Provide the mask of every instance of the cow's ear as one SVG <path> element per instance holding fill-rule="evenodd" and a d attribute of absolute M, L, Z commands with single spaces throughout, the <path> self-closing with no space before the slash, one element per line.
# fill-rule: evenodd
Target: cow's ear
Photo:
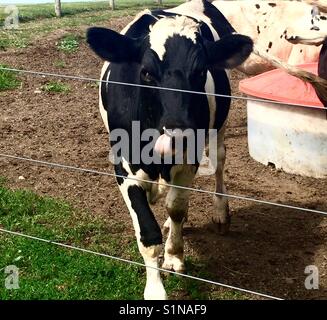
<path fill-rule="evenodd" d="M 141 51 L 140 46 L 140 42 L 136 39 L 132 39 L 124 35 L 118 33 L 109 29 L 103 28 L 94 27 L 88 29 L 87 34 L 87 41 L 90 46 L 95 53 L 103 59 L 107 61 L 116 63 L 129 62 L 138 62 L 140 59 L 140 53 Z"/>
<path fill-rule="evenodd" d="M 238 66 L 244 62 L 249 56 L 253 49 L 253 41 L 248 37 L 243 35 L 237 34 L 233 34 L 226 36 L 215 42 L 211 42 L 207 41 L 205 44 L 209 60 L 209 64 L 221 68 L 225 68 L 229 69 L 234 68 Z"/>

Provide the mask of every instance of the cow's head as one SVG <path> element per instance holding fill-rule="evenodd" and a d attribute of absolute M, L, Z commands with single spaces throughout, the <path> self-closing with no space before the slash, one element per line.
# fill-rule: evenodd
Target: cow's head
<path fill-rule="evenodd" d="M 204 92 L 209 68 L 232 68 L 236 67 L 245 61 L 252 51 L 253 43 L 251 39 L 245 36 L 237 34 L 229 35 L 215 42 L 206 40 L 201 37 L 199 30 L 199 24 L 192 19 L 181 16 L 173 18 L 162 18 L 150 27 L 149 34 L 144 38 L 134 39 L 105 28 L 89 28 L 87 36 L 87 41 L 96 54 L 105 60 L 115 63 L 135 63 L 139 65 L 136 83 L 152 86 Z M 204 112 L 199 110 L 199 102 L 207 101 L 205 96 L 163 90 L 145 89 L 144 94 L 150 96 L 155 110 L 155 127 L 162 132 L 161 141 L 163 146 L 168 143 L 172 135 L 163 134 L 168 130 L 183 129 L 196 129 L 205 127 L 199 119 Z"/>

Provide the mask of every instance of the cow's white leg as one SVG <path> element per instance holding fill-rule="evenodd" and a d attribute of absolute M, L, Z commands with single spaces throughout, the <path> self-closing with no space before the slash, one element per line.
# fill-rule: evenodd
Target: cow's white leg
<path fill-rule="evenodd" d="M 170 217 L 168 217 L 163 226 L 163 232 L 164 236 L 167 236 L 169 232 L 170 228 L 171 221 Z"/>
<path fill-rule="evenodd" d="M 132 218 L 134 228 L 140 253 L 141 253 L 145 263 L 148 268 L 146 268 L 146 285 L 144 293 L 144 298 L 147 300 L 162 300 L 167 299 L 167 295 L 163 286 L 159 271 L 152 268 L 158 268 L 159 266 L 158 260 L 161 249 L 162 237 L 160 228 L 156 221 L 147 201 L 146 188 L 150 187 L 136 181 L 130 180 L 117 179 L 118 181 L 119 187 Z M 150 179 L 146 176 L 142 175 L 142 179 Z M 133 177 L 138 177 L 138 174 Z"/>
<path fill-rule="evenodd" d="M 216 163 L 215 182 L 215 193 L 226 193 L 226 188 L 224 182 L 224 169 L 226 154 L 226 149 L 224 143 L 225 125 L 218 134 L 217 139 L 217 151 L 216 155 L 217 159 Z M 214 213 L 213 220 L 218 226 L 219 231 L 221 234 L 225 234 L 229 231 L 230 223 L 230 219 L 228 202 L 228 198 L 218 195 L 214 195 L 213 200 L 215 212 Z"/>
<path fill-rule="evenodd" d="M 171 187 L 167 195 L 166 202 L 166 206 L 169 216 L 169 217 L 164 226 L 168 232 L 168 236 L 165 247 L 163 268 L 176 271 L 177 272 L 184 272 L 185 268 L 184 261 L 184 246 L 182 234 L 183 224 L 187 218 L 188 206 L 190 191 L 182 189 Z M 173 168 L 171 173 L 172 177 L 171 184 L 175 185 L 188 187 L 191 186 L 193 180 L 197 169 L 193 166 L 178 167 L 178 166 Z"/>

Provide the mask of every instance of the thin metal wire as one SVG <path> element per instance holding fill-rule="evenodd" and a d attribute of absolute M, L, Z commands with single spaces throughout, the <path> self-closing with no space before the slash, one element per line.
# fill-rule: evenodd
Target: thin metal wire
<path fill-rule="evenodd" d="M 213 285 L 215 285 L 239 291 L 246 293 L 255 295 L 275 300 L 284 300 L 284 299 L 269 295 L 241 288 L 234 286 L 228 285 L 214 281 L 209 280 L 198 277 L 185 274 L 152 266 L 148 266 L 143 263 L 138 262 L 106 254 L 97 252 L 90 250 L 69 245 L 58 242 L 45 239 L 34 236 L 29 235 L 0 228 L 0 232 L 22 237 L 47 243 L 66 248 L 103 257 L 104 257 L 138 266 L 144 267 L 180 276 L 186 278 L 199 281 Z"/>
<path fill-rule="evenodd" d="M 74 80 L 88 81 L 115 84 L 120 85 L 147 88 L 195 94 L 244 100 L 292 106 L 302 107 L 322 110 L 323 108 L 316 106 L 304 105 L 288 103 L 282 103 L 263 99 L 259 99 L 250 97 L 232 96 L 216 94 L 169 88 L 143 85 L 113 81 L 108 81 L 91 78 L 50 73 L 0 67 L 0 70 L 44 76 L 57 77 Z M 109 258 L 119 261 L 160 271 L 211 284 L 267 298 L 277 300 L 283 300 L 283 299 L 249 290 L 217 282 L 172 271 L 145 265 L 141 263 L 81 248 L 76 247 L 69 245 L 24 234 L 0 228 L 0 232 L 36 240 L 79 251 Z M 95 174 L 133 180 L 153 184 L 162 185 L 160 182 L 153 181 L 131 177 L 127 177 L 110 173 L 102 172 L 95 170 L 81 168 L 27 158 L 14 156 L 5 154 L 0 154 L 1 157 L 24 161 L 47 166 L 60 168 Z M 214 195 L 264 204 L 285 208 L 320 214 L 327 215 L 327 212 L 288 205 L 275 203 L 242 196 L 231 195 L 193 188 L 168 184 L 164 184 L 165 186 Z"/>
<path fill-rule="evenodd" d="M 141 182 L 169 187 L 202 193 L 213 195 L 220 196 L 228 198 L 248 201 L 257 203 L 279 207 L 284 208 L 297 210 L 312 213 L 322 214 L 327 216 L 327 212 L 322 211 L 318 210 L 310 209 L 289 205 L 276 203 L 268 201 L 255 199 L 250 197 L 235 195 L 228 194 L 205 190 L 189 187 L 174 185 L 169 183 L 165 184 L 159 182 L 127 176 L 119 175 L 112 173 L 103 172 L 95 170 L 82 168 L 61 164 L 49 162 L 23 157 L 16 156 L 5 154 L 0 153 L 0 157 L 29 162 L 40 165 L 59 168 L 66 169 L 88 173 L 113 177 L 131 180 Z"/>
<path fill-rule="evenodd" d="M 298 107 L 302 107 L 312 109 L 323 110 L 327 110 L 327 108 L 317 106 L 297 104 L 295 103 L 287 103 L 257 98 L 231 95 L 227 95 L 186 90 L 181 89 L 177 89 L 165 87 L 161 87 L 146 85 L 129 83 L 117 81 L 107 80 L 101 80 L 93 78 L 77 76 L 65 75 L 53 73 L 46 72 L 42 72 L 26 70 L 11 68 L 0 67 L 0 70 L 36 75 L 50 77 L 56 77 L 73 80 L 87 81 L 94 82 L 107 83 L 126 86 L 145 88 L 159 90 L 163 90 L 183 93 L 196 94 L 201 95 L 218 97 L 235 99 L 249 101 L 269 103 L 274 104 L 291 106 Z"/>

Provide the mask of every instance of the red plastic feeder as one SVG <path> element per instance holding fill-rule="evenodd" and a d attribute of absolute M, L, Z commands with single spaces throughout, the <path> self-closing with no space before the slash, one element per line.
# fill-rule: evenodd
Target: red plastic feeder
<path fill-rule="evenodd" d="M 273 70 L 254 77 L 241 81 L 239 86 L 241 91 L 254 98 L 272 100 L 280 103 L 274 103 L 267 101 L 255 101 L 249 100 L 247 104 L 248 120 L 248 139 L 250 155 L 256 160 L 266 165 L 271 164 L 287 172 L 320 178 L 327 177 L 327 117 L 326 110 L 318 98 L 313 87 L 281 70 Z M 317 75 L 317 62 L 298 66 Z M 304 105 L 302 106 L 287 105 L 283 103 Z M 319 108 L 309 108 L 304 106 L 314 106 Z"/>

